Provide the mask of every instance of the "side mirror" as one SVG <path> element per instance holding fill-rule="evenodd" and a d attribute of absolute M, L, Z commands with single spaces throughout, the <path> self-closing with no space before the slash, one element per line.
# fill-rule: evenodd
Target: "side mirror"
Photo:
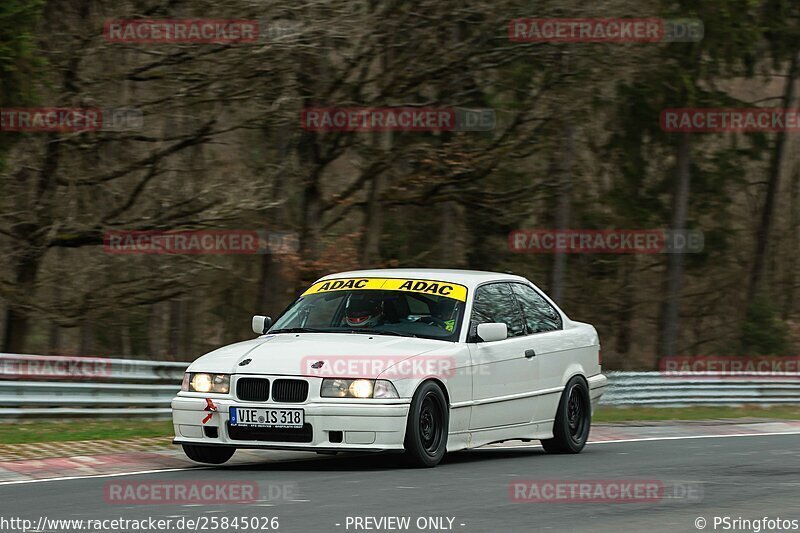
<path fill-rule="evenodd" d="M 484 323 L 477 325 L 477 332 L 478 337 L 485 342 L 492 342 L 506 339 L 508 335 L 507 325 L 504 323 Z"/>
<path fill-rule="evenodd" d="M 253 332 L 259 335 L 265 334 L 268 330 L 272 323 L 272 318 L 265 316 L 255 315 L 252 319 L 252 328 Z"/>

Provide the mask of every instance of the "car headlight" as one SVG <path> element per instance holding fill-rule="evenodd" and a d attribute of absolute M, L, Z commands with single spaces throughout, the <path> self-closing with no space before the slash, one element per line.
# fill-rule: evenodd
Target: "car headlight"
<path fill-rule="evenodd" d="M 185 373 L 181 390 L 190 392 L 211 393 L 220 393 L 225 394 L 229 392 L 230 388 L 230 374 L 194 373 Z"/>
<path fill-rule="evenodd" d="M 323 379 L 320 395 L 322 397 L 347 398 L 399 398 L 396 388 L 390 381 L 384 380 L 356 379 Z"/>

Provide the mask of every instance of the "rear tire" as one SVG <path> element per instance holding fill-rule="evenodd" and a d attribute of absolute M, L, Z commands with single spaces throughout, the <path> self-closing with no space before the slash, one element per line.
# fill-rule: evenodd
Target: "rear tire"
<path fill-rule="evenodd" d="M 588 439 L 591 423 L 591 405 L 588 387 L 585 381 L 581 377 L 575 376 L 567 383 L 559 403 L 553 429 L 554 438 L 541 440 L 542 446 L 549 454 L 572 454 L 579 453 L 584 447 Z"/>
<path fill-rule="evenodd" d="M 196 462 L 211 464 L 222 464 L 228 461 L 233 455 L 236 449 L 232 447 L 218 446 L 210 446 L 182 444 L 184 452 L 188 458 Z"/>
<path fill-rule="evenodd" d="M 440 386 L 431 381 L 423 383 L 414 395 L 410 406 L 404 443 L 405 449 L 404 459 L 407 464 L 416 467 L 432 467 L 437 465 L 443 458 L 446 452 L 449 422 L 449 407 Z"/>

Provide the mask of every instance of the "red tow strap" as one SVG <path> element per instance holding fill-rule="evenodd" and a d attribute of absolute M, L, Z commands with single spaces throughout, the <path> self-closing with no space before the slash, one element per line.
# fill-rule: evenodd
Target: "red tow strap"
<path fill-rule="evenodd" d="M 202 424 L 206 424 L 212 417 L 213 416 L 213 412 L 217 412 L 217 408 L 214 404 L 211 399 L 207 398 L 206 397 L 206 402 L 207 404 L 204 410 L 205 411 L 210 411 L 208 415 L 202 420 Z"/>

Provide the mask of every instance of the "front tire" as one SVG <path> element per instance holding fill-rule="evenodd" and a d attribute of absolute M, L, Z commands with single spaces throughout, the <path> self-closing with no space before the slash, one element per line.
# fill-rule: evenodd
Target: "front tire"
<path fill-rule="evenodd" d="M 404 456 L 406 462 L 415 467 L 434 467 L 445 457 L 449 424 L 449 410 L 447 402 L 441 389 L 436 383 L 429 381 L 423 383 L 414 395 L 410 406 L 404 443 L 406 449 Z"/>
<path fill-rule="evenodd" d="M 218 446 L 209 446 L 182 444 L 183 450 L 187 457 L 196 462 L 211 464 L 222 464 L 229 460 L 234 454 L 236 449 L 232 447 Z"/>
<path fill-rule="evenodd" d="M 549 454 L 572 454 L 579 453 L 584 447 L 588 439 L 591 423 L 591 405 L 588 387 L 585 381 L 581 377 L 575 376 L 567 383 L 558 406 L 553 429 L 554 438 L 541 440 L 542 446 Z"/>

